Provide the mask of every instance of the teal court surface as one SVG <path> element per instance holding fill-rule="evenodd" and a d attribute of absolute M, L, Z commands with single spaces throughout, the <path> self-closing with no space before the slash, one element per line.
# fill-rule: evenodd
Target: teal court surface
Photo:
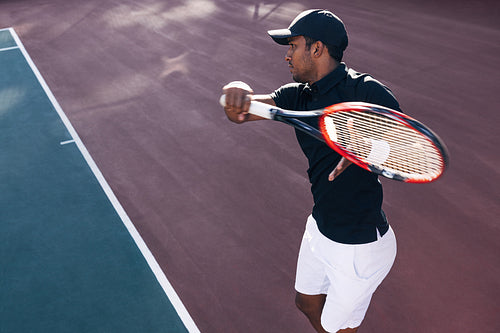
<path fill-rule="evenodd" d="M 30 58 L 13 29 L 1 29 L 0 34 L 0 332 L 185 332 L 200 332 L 116 198 Z"/>

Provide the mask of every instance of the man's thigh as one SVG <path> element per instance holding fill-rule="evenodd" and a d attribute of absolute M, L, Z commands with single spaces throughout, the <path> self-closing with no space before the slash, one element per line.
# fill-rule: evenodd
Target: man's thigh
<path fill-rule="evenodd" d="M 373 293 L 388 273 L 394 261 L 396 250 L 395 236 L 391 228 L 382 238 L 373 243 L 358 245 L 347 245 L 334 242 L 323 236 L 319 231 L 314 220 L 310 216 L 302 242 L 297 266 L 296 291 L 308 295 L 327 294 L 326 302 L 322 314 L 322 323 L 327 330 L 334 332 L 340 329 L 359 326 L 365 315 Z"/>

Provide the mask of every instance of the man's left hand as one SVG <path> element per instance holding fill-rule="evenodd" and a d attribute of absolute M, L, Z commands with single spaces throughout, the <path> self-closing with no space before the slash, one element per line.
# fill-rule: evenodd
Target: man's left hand
<path fill-rule="evenodd" d="M 346 168 L 352 164 L 353 163 L 344 157 L 343 156 L 335 168 L 329 175 L 329 178 L 328 176 L 329 181 L 332 181 L 342 173 Z"/>

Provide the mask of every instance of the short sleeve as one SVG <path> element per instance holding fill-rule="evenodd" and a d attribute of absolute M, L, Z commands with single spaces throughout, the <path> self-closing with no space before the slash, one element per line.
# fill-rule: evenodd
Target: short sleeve
<path fill-rule="evenodd" d="M 399 104 L 391 90 L 386 86 L 369 76 L 364 77 L 364 83 L 366 91 L 365 102 L 371 103 L 383 106 L 390 108 L 394 110 L 401 111 Z"/>
<path fill-rule="evenodd" d="M 274 91 L 270 96 L 278 107 L 285 109 L 291 110 L 295 110 L 298 104 L 299 97 L 301 92 L 303 88 L 303 84 L 291 83 L 283 86 Z"/>

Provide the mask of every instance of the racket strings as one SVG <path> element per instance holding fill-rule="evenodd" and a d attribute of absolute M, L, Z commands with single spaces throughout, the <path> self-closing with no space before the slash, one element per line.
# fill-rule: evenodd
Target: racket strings
<path fill-rule="evenodd" d="M 395 120 L 377 113 L 353 111 L 330 113 L 324 120 L 325 128 L 331 140 L 335 142 L 348 152 L 364 162 L 380 169 L 384 169 L 394 173 L 398 173 L 404 177 L 416 178 L 420 177 L 432 177 L 441 173 L 444 163 L 438 150 L 430 141 L 417 131 L 400 123 Z"/>

